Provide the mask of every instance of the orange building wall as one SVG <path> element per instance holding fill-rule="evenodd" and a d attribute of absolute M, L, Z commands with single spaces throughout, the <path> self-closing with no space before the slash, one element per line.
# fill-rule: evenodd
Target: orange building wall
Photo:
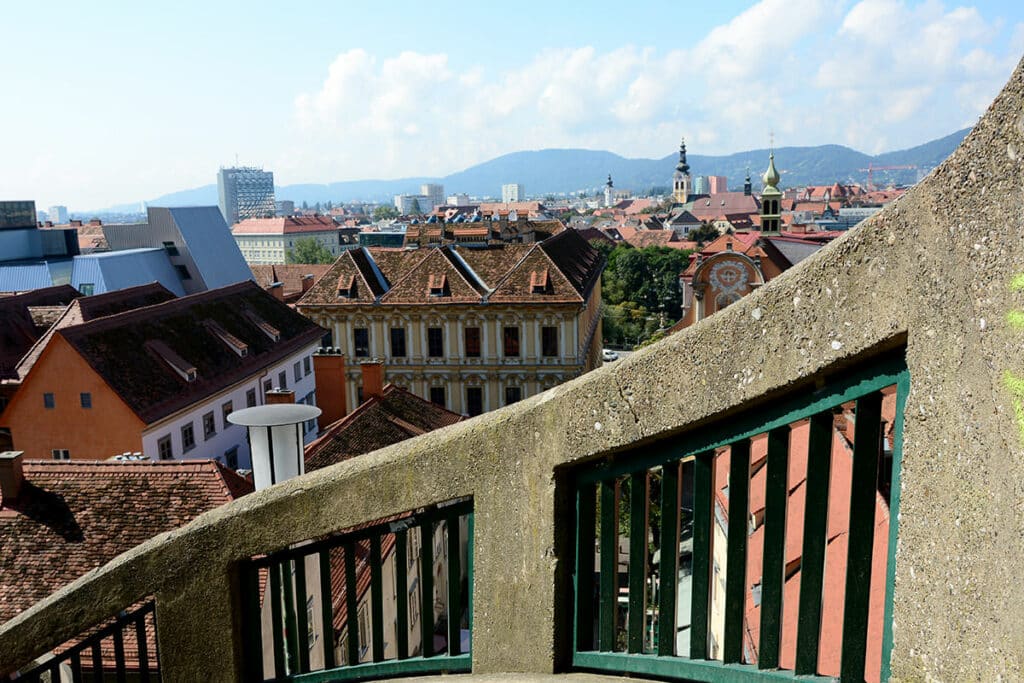
<path fill-rule="evenodd" d="M 0 416 L 0 425 L 10 427 L 14 450 L 24 451 L 27 459 L 52 459 L 52 449 L 68 449 L 71 459 L 107 459 L 119 453 L 141 451 L 144 424 L 58 333 L 53 337 L 7 408 Z M 92 395 L 92 409 L 81 408 L 80 395 L 84 391 Z M 43 393 L 54 393 L 55 406 L 52 410 L 44 407 Z"/>

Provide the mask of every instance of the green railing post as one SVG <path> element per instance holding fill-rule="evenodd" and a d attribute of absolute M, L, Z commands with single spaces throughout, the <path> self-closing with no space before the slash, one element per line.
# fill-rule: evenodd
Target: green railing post
<path fill-rule="evenodd" d="M 281 564 L 273 563 L 268 568 L 270 583 L 270 593 L 268 598 L 271 602 L 271 618 L 272 640 L 275 678 L 281 679 L 287 675 L 284 650 L 284 621 L 282 613 L 282 607 Z"/>
<path fill-rule="evenodd" d="M 646 517 L 648 492 L 647 487 L 647 470 L 631 474 L 630 481 L 630 528 L 628 584 L 628 622 L 627 651 L 631 653 L 643 653 L 644 625 L 646 608 L 645 591 L 645 576 L 647 553 L 647 521 Z"/>
<path fill-rule="evenodd" d="M 848 546 L 843 624 L 841 667 L 840 677 L 843 682 L 864 680 L 865 670 L 876 501 L 877 497 L 878 465 L 881 446 L 881 433 L 880 429 L 882 394 L 875 391 L 857 400 L 855 418 Z"/>
<path fill-rule="evenodd" d="M 805 506 L 795 669 L 796 675 L 812 675 L 816 673 L 819 647 L 822 605 L 822 597 L 828 516 L 828 498 L 832 452 L 833 416 L 831 410 L 825 410 L 812 416 L 809 424 L 807 470 L 805 485 Z"/>
<path fill-rule="evenodd" d="M 381 537 L 379 533 L 374 533 L 370 539 L 371 600 L 371 629 L 372 661 L 379 662 L 384 661 L 384 630 L 382 558 Z"/>
<path fill-rule="evenodd" d="M 675 654 L 676 631 L 676 599 L 678 576 L 680 497 L 680 476 L 681 462 L 675 461 L 662 466 L 661 499 L 661 523 L 658 602 L 658 632 L 657 655 L 662 656 L 670 656 Z"/>
<path fill-rule="evenodd" d="M 298 673 L 308 673 L 310 669 L 309 654 L 309 632 L 308 617 L 306 607 L 308 599 L 306 585 L 305 556 L 300 556 L 293 561 L 295 569 L 296 621 L 296 627 L 297 631 L 294 637 L 298 653 Z"/>
<path fill-rule="evenodd" d="M 618 549 L 617 518 L 617 482 L 613 479 L 601 481 L 600 553 L 601 557 L 600 572 L 599 623 L 599 646 L 601 651 L 613 651 L 615 647 L 615 632 L 616 628 L 618 583 L 617 576 Z"/>
<path fill-rule="evenodd" d="M 332 574 L 332 569 L 329 549 L 325 549 L 318 552 L 321 606 L 321 618 L 323 625 L 322 645 L 325 669 L 330 669 L 336 666 L 334 643 L 335 638 L 334 629 L 334 620 Z"/>
<path fill-rule="evenodd" d="M 394 532 L 395 538 L 396 594 L 396 643 L 397 659 L 402 660 L 409 657 L 408 644 L 408 557 L 407 534 L 406 529 L 399 529 Z"/>
<path fill-rule="evenodd" d="M 730 447 L 730 459 L 728 511 L 727 559 L 725 601 L 725 621 L 723 643 L 723 660 L 725 664 L 742 663 L 745 602 L 746 598 L 746 566 L 749 504 L 750 441 L 746 439 L 733 443 Z"/>
<path fill-rule="evenodd" d="M 594 650 L 594 584 L 596 521 L 596 487 L 592 484 L 580 484 L 577 490 L 576 535 L 575 553 L 576 557 L 576 615 L 575 622 L 577 651 Z"/>
<path fill-rule="evenodd" d="M 448 654 L 453 657 L 461 653 L 461 616 L 462 612 L 460 540 L 459 517 L 454 515 L 446 518 L 448 567 L 447 571 L 448 579 L 447 583 L 448 601 Z"/>
<path fill-rule="evenodd" d="M 343 545 L 344 552 L 346 624 L 347 632 L 348 665 L 353 666 L 359 664 L 360 632 L 358 613 L 358 605 L 356 565 L 356 543 L 350 540 Z"/>
<path fill-rule="evenodd" d="M 242 562 L 239 567 L 239 576 L 243 598 L 244 611 L 243 615 L 244 659 L 244 670 L 247 680 L 262 681 L 264 677 L 263 665 L 262 624 L 261 619 L 259 569 L 249 562 Z M 143 662 L 147 658 L 145 638 L 145 624 L 144 617 L 136 622 L 136 632 L 139 645 L 140 674 L 148 678 L 148 662 L 144 667 Z"/>
<path fill-rule="evenodd" d="M 694 500 L 693 543 L 693 570 L 691 586 L 691 646 L 690 659 L 703 660 L 708 658 L 708 648 L 710 597 L 712 562 L 712 527 L 714 516 L 714 451 L 696 454 L 694 461 Z"/>
<path fill-rule="evenodd" d="M 434 580 L 433 535 L 434 525 L 433 520 L 428 518 L 421 521 L 420 525 L 421 539 L 421 563 L 420 570 L 421 600 L 421 656 L 427 658 L 432 657 L 435 653 L 433 638 L 434 622 Z"/>
<path fill-rule="evenodd" d="M 767 446 L 765 496 L 765 516 L 763 538 L 763 555 L 761 599 L 760 639 L 758 655 L 758 668 L 771 669 L 779 667 L 779 657 L 785 560 L 786 507 L 788 498 L 788 454 L 790 429 L 789 425 L 772 430 L 768 435 Z"/>
<path fill-rule="evenodd" d="M 299 671 L 299 641 L 297 635 L 297 624 L 293 576 L 294 566 L 294 560 L 288 559 L 281 562 L 282 586 L 284 598 L 285 641 L 287 660 L 287 666 L 289 674 L 293 674 Z"/>

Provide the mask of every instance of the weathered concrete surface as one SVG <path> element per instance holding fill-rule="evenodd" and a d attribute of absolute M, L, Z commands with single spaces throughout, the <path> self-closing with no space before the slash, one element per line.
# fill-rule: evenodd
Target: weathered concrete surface
<path fill-rule="evenodd" d="M 223 636 L 228 624 L 239 631 L 237 608 L 229 598 L 232 564 L 248 556 L 401 511 L 461 496 L 474 496 L 476 515 L 473 669 L 478 673 L 511 672 L 546 674 L 565 661 L 564 608 L 567 545 L 557 526 L 559 468 L 690 428 L 757 405 L 888 350 L 904 348 L 912 379 L 905 428 L 894 616 L 893 675 L 898 680 L 983 680 L 1024 678 L 1024 583 L 1018 579 L 1024 548 L 1024 407 L 1017 417 L 1013 401 L 1024 401 L 1024 325 L 1011 311 L 1024 310 L 1024 280 L 1011 287 L 1024 268 L 1024 77 L 1019 66 L 1002 95 L 951 159 L 898 203 L 754 294 L 703 322 L 617 363 L 518 404 L 244 498 L 135 548 L 0 627 L 0 670 L 22 662 L 146 595 L 157 595 L 161 646 L 178 650 L 165 663 L 165 680 L 237 680 L 238 642 Z"/>

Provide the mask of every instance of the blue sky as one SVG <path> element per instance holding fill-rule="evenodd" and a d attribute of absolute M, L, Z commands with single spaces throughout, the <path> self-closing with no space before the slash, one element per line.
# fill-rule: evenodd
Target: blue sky
<path fill-rule="evenodd" d="M 767 0 L 751 3 L 621 2 L 562 3 L 344 2 L 42 2 L 4 7 L 5 43 L 0 55 L 0 78 L 8 95 L 0 114 L 0 198 L 33 198 L 41 208 L 57 202 L 82 211 L 215 182 L 216 168 L 238 161 L 274 170 L 277 184 L 447 174 L 507 152 L 554 147 L 605 149 L 630 157 L 659 157 L 672 152 L 684 134 L 693 153 L 717 154 L 764 146 L 773 129 L 777 146 L 840 143 L 871 153 L 913 146 L 969 125 L 981 114 L 1024 53 L 1024 3 L 1009 1 L 958 5 L 938 0 Z"/>

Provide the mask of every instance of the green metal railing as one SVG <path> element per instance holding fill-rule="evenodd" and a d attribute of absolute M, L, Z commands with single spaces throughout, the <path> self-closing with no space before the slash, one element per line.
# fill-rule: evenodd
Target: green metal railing
<path fill-rule="evenodd" d="M 902 358 L 888 357 L 859 372 L 847 374 L 764 407 L 575 470 L 572 474 L 576 496 L 573 663 L 575 668 L 700 681 L 827 680 L 888 680 L 903 411 L 910 379 Z M 887 557 L 874 557 L 873 546 L 887 535 Z M 888 526 L 875 513 L 888 507 Z M 801 488 L 803 492 L 803 524 L 799 523 Z M 758 496 L 758 509 L 749 509 L 753 495 Z"/>
<path fill-rule="evenodd" d="M 155 637 L 155 605 L 153 601 L 148 601 L 139 607 L 123 613 L 107 624 L 58 653 L 52 658 L 19 676 L 18 681 L 56 683 L 69 679 L 77 683 L 84 681 L 114 681 L 124 683 L 129 680 L 145 683 L 160 680 L 158 659 Z"/>
<path fill-rule="evenodd" d="M 473 516 L 471 499 L 443 504 L 252 559 L 241 567 L 246 672 L 245 681 L 346 681 L 396 676 L 470 671 L 473 570 Z"/>

